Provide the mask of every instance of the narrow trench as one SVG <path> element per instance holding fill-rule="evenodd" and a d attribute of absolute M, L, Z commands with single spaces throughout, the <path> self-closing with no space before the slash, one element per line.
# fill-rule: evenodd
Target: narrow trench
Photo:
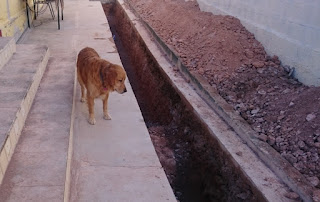
<path fill-rule="evenodd" d="M 249 185 L 228 157 L 222 150 L 217 142 L 211 136 L 207 129 L 192 112 L 190 108 L 169 83 L 166 77 L 161 74 L 160 68 L 131 23 L 126 14 L 118 3 L 112 4 L 102 4 L 104 9 L 121 59 L 137 99 L 157 154 L 167 176 L 173 190 L 178 201 L 184 202 L 191 201 L 263 201 L 262 197 Z"/>

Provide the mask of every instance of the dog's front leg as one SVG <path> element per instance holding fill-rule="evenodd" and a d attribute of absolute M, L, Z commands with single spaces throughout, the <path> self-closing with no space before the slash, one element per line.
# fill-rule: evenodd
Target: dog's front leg
<path fill-rule="evenodd" d="M 87 101 L 89 112 L 89 120 L 88 120 L 90 124 L 94 125 L 96 122 L 94 115 L 94 97 L 91 97 L 88 93 L 87 95 Z"/>
<path fill-rule="evenodd" d="M 108 113 L 108 103 L 109 91 L 105 96 L 105 98 L 103 100 L 103 105 L 104 119 L 109 120 L 111 120 L 111 117 Z"/>

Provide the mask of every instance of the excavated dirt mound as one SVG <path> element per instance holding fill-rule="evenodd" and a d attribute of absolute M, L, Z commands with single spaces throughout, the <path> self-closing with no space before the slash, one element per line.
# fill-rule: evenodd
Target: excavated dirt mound
<path fill-rule="evenodd" d="M 260 42 L 234 17 L 217 15 L 200 11 L 199 7 L 195 1 L 186 2 L 182 0 L 129 0 L 139 14 L 156 32 L 180 57 L 191 72 L 197 72 L 204 76 L 212 86 L 218 90 L 220 94 L 259 134 L 260 139 L 267 142 L 273 147 L 297 169 L 309 179 L 313 185 L 319 188 L 320 168 L 320 162 L 319 158 L 320 148 L 320 87 L 306 87 L 292 77 L 294 68 L 282 65 L 277 56 L 268 56 Z"/>

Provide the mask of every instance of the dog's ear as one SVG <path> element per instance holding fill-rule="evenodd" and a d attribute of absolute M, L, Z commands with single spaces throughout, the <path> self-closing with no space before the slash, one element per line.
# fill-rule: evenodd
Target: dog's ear
<path fill-rule="evenodd" d="M 109 64 L 109 65 L 104 68 L 103 67 L 103 72 L 104 82 L 107 88 L 111 88 L 109 89 L 114 90 L 114 87 L 116 83 L 115 84 L 116 80 L 117 74 L 114 68 L 111 67 L 113 66 Z"/>

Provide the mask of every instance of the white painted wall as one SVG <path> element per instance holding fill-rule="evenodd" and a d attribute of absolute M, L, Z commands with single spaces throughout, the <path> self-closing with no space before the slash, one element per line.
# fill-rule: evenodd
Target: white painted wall
<path fill-rule="evenodd" d="M 247 29 L 255 35 L 256 39 L 260 41 L 264 46 L 268 54 L 273 55 L 278 55 L 283 64 L 295 67 L 295 72 L 294 76 L 307 85 L 313 85 L 320 86 L 320 0 L 197 0 L 201 10 L 217 14 L 230 15 L 238 18 Z"/>

